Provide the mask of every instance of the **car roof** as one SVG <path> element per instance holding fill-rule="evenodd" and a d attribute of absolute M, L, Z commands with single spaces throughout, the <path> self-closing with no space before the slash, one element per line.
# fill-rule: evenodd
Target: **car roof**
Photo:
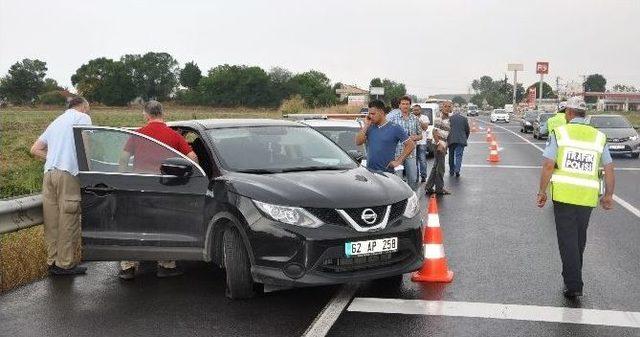
<path fill-rule="evenodd" d="M 291 121 L 275 119 L 203 119 L 199 120 L 188 120 L 171 122 L 167 125 L 177 127 L 181 126 L 200 127 L 206 129 L 237 127 L 271 126 L 301 126 L 301 124 Z"/>
<path fill-rule="evenodd" d="M 624 116 L 616 114 L 611 114 L 603 115 L 597 114 L 599 115 L 592 115 L 588 116 L 591 118 L 596 117 L 605 117 L 609 118 L 614 117 L 624 117 Z"/>
<path fill-rule="evenodd" d="M 322 120 L 316 119 L 312 119 L 308 120 L 299 121 L 302 123 L 312 127 L 347 127 L 360 128 L 361 126 L 359 122 L 354 120 L 349 120 L 327 119 Z"/>

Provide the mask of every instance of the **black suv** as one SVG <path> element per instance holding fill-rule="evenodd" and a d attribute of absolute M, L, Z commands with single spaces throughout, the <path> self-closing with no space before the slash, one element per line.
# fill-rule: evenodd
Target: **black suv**
<path fill-rule="evenodd" d="M 398 275 L 419 269 L 422 261 L 421 222 L 418 197 L 401 179 L 392 174 L 368 171 L 330 140 L 311 128 L 298 123 L 278 120 L 194 120 L 169 124 L 188 140 L 198 156 L 199 164 L 161 143 L 131 130 L 96 126 L 76 126 L 74 130 L 82 194 L 82 231 L 85 260 L 192 260 L 211 261 L 226 269 L 227 295 L 231 298 L 250 298 L 265 284 L 281 287 L 320 285 L 381 278 L 399 279 Z"/>

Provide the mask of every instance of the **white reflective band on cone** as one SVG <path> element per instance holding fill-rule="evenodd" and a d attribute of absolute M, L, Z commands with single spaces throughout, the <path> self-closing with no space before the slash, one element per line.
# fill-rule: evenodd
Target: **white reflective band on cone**
<path fill-rule="evenodd" d="M 565 183 L 578 186 L 591 188 L 598 189 L 600 188 L 599 181 L 574 177 L 559 175 L 552 175 L 551 182 Z"/>
<path fill-rule="evenodd" d="M 423 245 L 424 253 L 424 258 L 429 259 L 434 259 L 443 258 L 445 257 L 444 248 L 442 244 L 425 244 Z"/>
<path fill-rule="evenodd" d="M 439 217 L 438 214 L 428 214 L 427 223 L 427 227 L 440 227 Z"/>

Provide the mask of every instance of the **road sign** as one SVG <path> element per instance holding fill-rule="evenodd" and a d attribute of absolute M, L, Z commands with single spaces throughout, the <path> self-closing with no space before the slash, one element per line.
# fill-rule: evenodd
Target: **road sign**
<path fill-rule="evenodd" d="M 508 64 L 508 71 L 523 71 L 523 64 Z"/>
<path fill-rule="evenodd" d="M 536 67 L 536 73 L 539 74 L 548 74 L 549 68 L 549 63 L 547 62 L 537 62 Z"/>
<path fill-rule="evenodd" d="M 384 95 L 384 87 L 370 87 L 370 95 Z"/>

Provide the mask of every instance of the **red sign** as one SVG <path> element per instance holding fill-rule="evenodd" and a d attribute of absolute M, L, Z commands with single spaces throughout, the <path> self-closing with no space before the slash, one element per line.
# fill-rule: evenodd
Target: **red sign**
<path fill-rule="evenodd" d="M 536 73 L 539 74 L 548 74 L 549 68 L 549 63 L 547 62 L 537 62 L 536 67 Z"/>

